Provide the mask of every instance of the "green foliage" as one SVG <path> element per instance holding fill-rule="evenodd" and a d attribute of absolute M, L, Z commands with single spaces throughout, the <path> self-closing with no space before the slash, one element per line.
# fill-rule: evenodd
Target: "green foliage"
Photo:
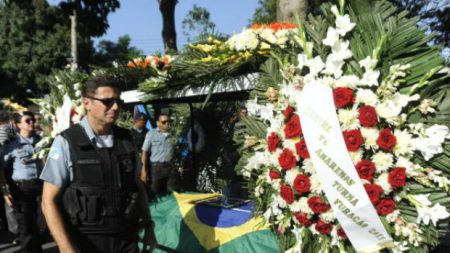
<path fill-rule="evenodd" d="M 216 26 L 216 24 L 210 20 L 210 12 L 206 8 L 198 6 L 194 3 L 193 7 L 184 18 L 182 21 L 182 27 L 184 35 L 188 36 L 188 41 L 196 40 L 196 38 L 206 37 L 207 36 L 214 33 Z"/>
<path fill-rule="evenodd" d="M 258 23 L 265 24 L 269 23 L 276 22 L 276 20 L 277 0 L 259 0 L 258 3 L 259 5 L 255 11 L 251 20 L 249 21 L 252 23 Z"/>
<path fill-rule="evenodd" d="M 45 79 L 51 72 L 52 68 L 61 68 L 67 64 L 66 60 L 68 56 L 69 40 L 67 36 L 68 30 L 61 21 L 63 18 L 56 7 L 48 5 L 45 0 L 38 1 L 5 1 L 0 7 L 0 81 L 3 85 L 0 92 L 0 96 L 11 96 L 18 100 L 24 100 L 25 91 L 29 89 L 32 94 L 38 95 L 45 92 L 49 89 L 45 84 Z"/>
<path fill-rule="evenodd" d="M 448 1 L 430 0 L 388 0 L 400 8 L 409 11 L 411 15 L 420 17 L 419 25 L 425 27 L 431 31 L 435 32 L 437 34 L 433 40 L 435 44 L 441 44 L 445 47 L 450 47 L 450 6 Z"/>
<path fill-rule="evenodd" d="M 97 50 L 93 56 L 93 60 L 92 61 L 96 66 L 107 67 L 113 66 L 115 64 L 121 65 L 125 65 L 129 60 L 137 57 L 143 55 L 142 50 L 130 46 L 131 38 L 127 35 L 119 37 L 116 43 L 111 41 L 105 40 L 101 40 L 98 44 Z"/>
<path fill-rule="evenodd" d="M 100 1 L 86 0 L 65 0 L 67 1 L 62 1 L 59 5 L 62 11 L 66 18 L 73 14 L 74 9 L 77 13 L 78 33 L 80 33 L 82 37 L 99 37 L 103 35 L 109 27 L 107 18 L 109 13 L 114 11 L 121 6 L 119 0 L 104 0 Z"/>

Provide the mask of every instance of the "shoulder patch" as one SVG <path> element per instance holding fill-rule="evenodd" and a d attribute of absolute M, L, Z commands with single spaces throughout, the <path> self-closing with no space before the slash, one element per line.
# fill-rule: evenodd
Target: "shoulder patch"
<path fill-rule="evenodd" d="M 50 149 L 48 157 L 52 159 L 57 160 L 60 158 L 62 153 L 61 148 L 55 147 L 51 147 L 51 149 Z"/>

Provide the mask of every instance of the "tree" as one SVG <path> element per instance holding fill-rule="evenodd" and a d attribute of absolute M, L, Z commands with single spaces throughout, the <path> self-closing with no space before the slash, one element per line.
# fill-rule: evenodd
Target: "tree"
<path fill-rule="evenodd" d="M 177 50 L 176 36 L 175 17 L 174 18 L 175 12 L 175 7 L 178 2 L 177 0 L 158 0 L 160 12 L 161 12 L 162 16 L 163 23 L 162 36 L 164 44 L 164 48 L 166 53 L 170 53 L 172 51 L 176 52 Z"/>
<path fill-rule="evenodd" d="M 256 8 L 255 12 L 251 21 L 253 23 L 261 23 L 265 24 L 275 22 L 276 20 L 277 0 L 260 0 L 258 1 L 259 7 Z"/>
<path fill-rule="evenodd" d="M 46 86 L 44 82 L 46 76 L 51 73 L 52 68 L 61 68 L 67 64 L 68 50 L 68 27 L 64 25 L 63 17 L 56 6 L 49 6 L 45 0 L 32 0 L 12 1 L 0 1 L 0 78 L 3 85 L 0 91 L 0 96 L 11 96 L 14 98 L 22 100 L 27 94 L 25 91 L 34 95 L 42 94 L 41 90 L 46 90 Z"/>
<path fill-rule="evenodd" d="M 183 33 L 187 36 L 189 41 L 197 37 L 206 36 L 210 34 L 213 34 L 216 26 L 216 24 L 210 20 L 210 13 L 206 8 L 198 6 L 194 4 L 193 8 L 190 10 L 182 22 Z M 194 36 L 191 35 L 194 34 Z"/>
<path fill-rule="evenodd" d="M 441 44 L 445 47 L 450 47 L 450 0 L 389 0 L 393 3 L 402 9 L 407 10 L 412 14 L 410 15 L 416 15 L 420 17 L 419 25 L 427 28 L 428 30 L 436 33 L 436 38 L 435 36 L 434 43 Z"/>
<path fill-rule="evenodd" d="M 97 66 L 108 67 L 112 66 L 114 62 L 121 64 L 125 64 L 131 59 L 143 55 L 143 52 L 135 47 L 130 47 L 131 38 L 127 35 L 118 38 L 117 44 L 111 41 L 105 40 L 99 41 L 98 48 L 93 57 L 93 63 Z"/>
<path fill-rule="evenodd" d="M 277 11 L 276 13 L 277 21 L 282 22 L 288 22 L 292 23 L 296 22 L 295 14 L 299 15 L 300 20 L 305 20 L 308 12 L 308 0 L 278 0 Z"/>

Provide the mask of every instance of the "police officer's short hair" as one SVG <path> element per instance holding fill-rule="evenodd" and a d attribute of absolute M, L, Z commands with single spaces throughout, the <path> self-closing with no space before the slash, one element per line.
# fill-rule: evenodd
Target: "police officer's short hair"
<path fill-rule="evenodd" d="M 15 123 L 20 123 L 22 119 L 24 116 L 28 116 L 33 119 L 35 119 L 34 114 L 30 111 L 24 111 L 22 112 L 17 112 L 13 114 L 13 119 Z"/>
<path fill-rule="evenodd" d="M 158 114 L 157 120 L 159 121 L 161 116 L 165 116 L 169 118 L 170 118 L 170 114 L 167 112 L 162 112 Z"/>
<path fill-rule="evenodd" d="M 87 80 L 82 87 L 82 96 L 85 97 L 94 95 L 99 87 L 110 87 L 118 91 L 119 92 L 121 91 L 120 86 L 118 82 L 106 76 L 102 75 L 99 75 L 92 77 Z"/>

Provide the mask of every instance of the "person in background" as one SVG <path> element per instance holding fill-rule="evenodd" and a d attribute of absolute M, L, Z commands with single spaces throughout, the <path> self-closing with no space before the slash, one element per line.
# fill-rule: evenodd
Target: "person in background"
<path fill-rule="evenodd" d="M 41 126 L 41 116 L 40 114 L 36 114 L 35 117 L 36 122 L 35 123 L 35 127 L 36 131 L 35 129 L 36 134 L 42 137 L 43 137 L 44 133 L 44 132 Z"/>
<path fill-rule="evenodd" d="M 156 244 L 145 188 L 138 178 L 141 167 L 138 156 L 138 152 L 133 142 L 130 131 L 114 125 L 119 115 L 119 111 L 123 102 L 120 98 L 120 88 L 118 83 L 104 76 L 97 76 L 85 81 L 82 90 L 82 102 L 88 114 L 78 124 L 73 125 L 55 138 L 50 151 L 43 171 L 40 178 L 44 181 L 42 203 L 42 207 L 49 228 L 61 252 L 70 253 L 78 252 L 127 253 L 139 253 L 138 245 L 139 217 L 145 227 L 144 238 L 144 243 L 154 248 Z"/>
<path fill-rule="evenodd" d="M 5 181 L 1 186 L 2 194 L 7 205 L 12 208 L 15 217 L 18 223 L 20 245 L 23 252 L 43 252 L 41 247 L 42 241 L 39 223 L 41 219 L 42 215 L 40 207 L 41 200 L 42 184 L 38 177 L 42 168 L 42 164 L 40 160 L 32 156 L 35 154 L 34 146 L 42 138 L 35 134 L 35 126 L 34 128 L 35 119 L 33 113 L 26 111 L 27 112 L 17 113 L 13 116 L 18 132 L 15 139 L 6 144 L 0 156 L 0 165 L 3 172 L 10 162 L 12 165 L 12 172 L 9 178 L 7 177 Z"/>
<path fill-rule="evenodd" d="M 142 154 L 141 159 L 142 163 L 141 176 L 141 181 L 147 182 L 150 178 L 151 184 L 151 190 L 154 195 L 157 196 L 163 195 L 176 190 L 179 175 L 177 170 L 172 162 L 175 139 L 169 134 L 171 121 L 168 114 L 161 113 L 158 117 L 157 124 L 157 128 L 153 129 L 146 134 L 145 140 L 142 149 Z"/>
<path fill-rule="evenodd" d="M 2 111 L 0 114 L 0 154 L 5 146 L 10 141 L 15 139 L 16 133 L 15 127 L 13 121 L 8 113 Z M 18 224 L 16 218 L 15 218 L 13 209 L 8 205 L 6 203 L 2 197 L 0 200 L 0 209 L 5 213 L 0 217 L 5 217 L 2 225 L 8 228 L 8 231 L 12 233 L 15 237 L 12 242 L 13 245 L 18 245 L 20 241 L 19 236 Z M 6 178 L 11 178 L 12 167 L 11 169 L 9 165 L 3 169 L 0 169 L 0 185 L 7 185 Z M 1 207 L 4 206 L 4 208 Z"/>
<path fill-rule="evenodd" d="M 147 116 L 141 112 L 137 112 L 134 116 L 134 122 L 132 130 L 132 133 L 134 141 L 138 150 L 141 150 L 147 133 L 148 132 L 146 128 Z"/>

